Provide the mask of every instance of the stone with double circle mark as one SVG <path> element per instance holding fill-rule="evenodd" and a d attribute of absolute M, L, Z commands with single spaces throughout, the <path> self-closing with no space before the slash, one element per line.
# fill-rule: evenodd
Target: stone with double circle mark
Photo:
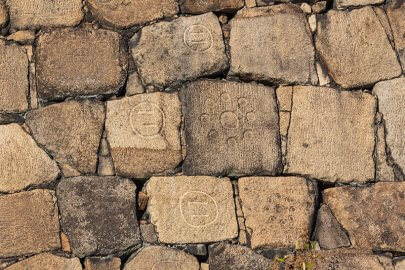
<path fill-rule="evenodd" d="M 159 106 L 153 103 L 147 102 L 142 102 L 134 107 L 134 108 L 131 112 L 130 116 L 131 126 L 135 134 L 144 137 L 149 137 L 158 136 L 161 132 L 164 126 L 165 118 L 164 112 L 162 110 Z"/>
<path fill-rule="evenodd" d="M 185 31 L 184 36 L 184 41 L 187 46 L 191 51 L 196 52 L 203 52 L 211 48 L 212 47 L 213 39 L 211 32 L 208 28 L 202 25 L 193 25 L 188 27 Z"/>
<path fill-rule="evenodd" d="M 180 207 L 181 215 L 186 223 L 194 227 L 201 227 L 206 226 L 215 222 L 218 216 L 218 207 L 217 203 L 214 198 L 210 195 L 202 191 L 188 191 L 181 196 L 180 201 Z"/>

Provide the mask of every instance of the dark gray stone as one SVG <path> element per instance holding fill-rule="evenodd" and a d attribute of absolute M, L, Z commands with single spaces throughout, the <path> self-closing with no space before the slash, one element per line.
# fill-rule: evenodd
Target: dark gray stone
<path fill-rule="evenodd" d="M 186 251 L 196 256 L 206 256 L 207 254 L 207 249 L 205 245 L 203 244 L 190 244 L 186 246 Z"/>

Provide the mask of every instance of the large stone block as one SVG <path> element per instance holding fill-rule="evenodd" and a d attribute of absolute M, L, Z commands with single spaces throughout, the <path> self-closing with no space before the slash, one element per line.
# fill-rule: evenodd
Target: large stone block
<path fill-rule="evenodd" d="M 231 73 L 240 76 L 255 80 L 261 80 L 278 82 L 299 83 L 311 83 L 316 84 L 318 81 L 315 68 L 315 52 L 312 40 L 311 32 L 305 16 L 299 7 L 287 4 L 266 7 L 240 10 L 231 22 L 230 46 L 231 60 Z"/>
<path fill-rule="evenodd" d="M 275 91 L 271 88 L 253 83 L 242 83 L 208 80 L 202 80 L 188 85 L 181 91 L 182 101 L 184 105 L 184 117 L 186 149 L 186 155 L 183 167 L 184 172 L 189 175 L 241 175 L 274 174 L 278 171 L 281 159 L 279 128 L 279 121 Z"/>
<path fill-rule="evenodd" d="M 376 110 L 376 100 L 373 95 L 359 91 L 340 91 L 330 88 L 299 86 L 293 86 L 293 104 L 288 135 L 287 152 L 285 172 L 287 173 L 307 175 L 322 181 L 333 182 L 358 182 L 363 183 L 374 179 L 374 172 L 375 168 L 373 155 L 375 143 L 375 132 L 374 121 Z"/>
<path fill-rule="evenodd" d="M 204 13 L 212 11 L 231 11 L 239 9 L 244 6 L 244 0 L 229 0 L 225 1 L 221 0 L 180 0 L 181 9 L 183 13 L 188 13 L 197 14 Z"/>
<path fill-rule="evenodd" d="M 107 113 L 106 128 L 108 141 L 111 148 L 111 152 L 117 174 L 128 177 L 139 178 L 145 178 L 153 174 L 165 174 L 171 172 L 178 166 L 182 159 L 180 140 L 181 110 L 181 105 L 177 94 L 161 93 L 150 93 L 137 95 L 107 102 Z"/>
<path fill-rule="evenodd" d="M 49 253 L 42 253 L 16 263 L 6 268 L 6 270 L 65 270 L 82 270 L 82 267 L 79 258 L 66 258 L 53 255 Z"/>
<path fill-rule="evenodd" d="M 199 77 L 209 75 L 223 71 L 227 66 L 227 58 L 225 54 L 225 47 L 222 35 L 222 31 L 217 17 L 212 13 L 202 15 L 189 17 L 181 17 L 169 22 L 161 22 L 142 28 L 131 40 L 132 53 L 144 83 L 148 85 L 154 85 L 162 87 L 189 80 L 193 80 Z"/>
<path fill-rule="evenodd" d="M 405 69 L 405 1 L 400 0 L 396 0 L 391 2 L 388 6 L 386 10 L 389 21 L 393 34 L 395 45 L 396 50 L 399 56 L 399 59 L 402 65 L 403 72 Z"/>
<path fill-rule="evenodd" d="M 146 189 L 147 195 L 150 197 L 148 207 L 152 222 L 155 225 L 160 241 L 164 243 L 197 243 L 212 242 L 230 239 L 237 237 L 238 233 L 238 227 L 236 219 L 232 185 L 228 178 L 219 179 L 214 177 L 204 176 L 191 177 L 183 176 L 177 176 L 175 177 L 153 177 L 147 182 Z"/>

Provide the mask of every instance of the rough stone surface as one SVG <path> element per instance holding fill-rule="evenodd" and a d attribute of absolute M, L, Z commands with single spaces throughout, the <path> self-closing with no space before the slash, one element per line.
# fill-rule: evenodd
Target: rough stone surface
<path fill-rule="evenodd" d="M 37 29 L 43 27 L 51 27 L 74 26 L 80 23 L 84 15 L 82 9 L 82 0 L 57 1 L 51 0 L 6 0 L 10 14 L 10 23 L 13 28 L 22 29 L 29 29 L 27 28 Z"/>
<path fill-rule="evenodd" d="M 394 259 L 394 264 L 395 270 L 404 270 L 405 268 L 405 257 L 403 256 L 399 257 L 398 257 Z"/>
<path fill-rule="evenodd" d="M 121 264 L 121 259 L 116 257 L 87 257 L 84 262 L 85 270 L 120 270 Z"/>
<path fill-rule="evenodd" d="M 7 40 L 11 40 L 21 44 L 32 44 L 36 37 L 35 31 L 33 30 L 21 30 L 23 31 L 18 31 L 7 36 Z"/>
<path fill-rule="evenodd" d="M 127 54 L 122 40 L 119 34 L 111 31 L 98 29 L 96 30 L 90 28 L 72 29 L 66 28 L 43 33 L 38 39 L 35 53 L 37 77 L 37 89 L 39 98 L 44 99 L 58 99 L 70 96 L 104 94 L 109 94 L 117 92 L 124 83 L 126 78 L 127 62 Z"/>
<path fill-rule="evenodd" d="M 315 42 L 321 58 L 325 64 L 335 82 L 345 88 L 351 88 L 365 86 L 369 85 L 381 80 L 388 79 L 398 76 L 402 73 L 401 67 L 398 62 L 396 54 L 390 44 L 385 31 L 376 14 L 371 7 L 366 7 L 349 11 L 339 11 L 331 10 L 326 14 L 318 15 L 318 29 Z"/>
<path fill-rule="evenodd" d="M 27 55 L 23 48 L 14 44 L 10 45 L 6 45 L 4 41 L 0 39 L 0 112 L 25 112 L 28 108 L 28 103 L 27 99 L 28 93 L 28 60 Z"/>
<path fill-rule="evenodd" d="M 182 101 L 185 105 L 183 111 L 184 117 L 186 148 L 186 156 L 183 166 L 183 171 L 189 175 L 236 175 L 273 174 L 277 173 L 281 160 L 281 155 L 277 105 L 275 91 L 271 88 L 253 83 L 242 83 L 208 80 L 203 80 L 190 84 L 181 90 Z"/>
<path fill-rule="evenodd" d="M 66 164 L 84 174 L 96 172 L 99 145 L 101 138 L 104 124 L 105 114 L 105 110 L 104 106 L 101 102 L 93 101 L 69 101 L 52 105 L 35 110 L 29 112 L 26 117 L 26 122 L 30 128 L 34 138 L 39 144 L 44 146 L 47 150 L 55 159 L 59 163 Z"/>
<path fill-rule="evenodd" d="M 112 156 L 117 174 L 123 176 L 139 178 L 145 178 L 153 174 L 165 174 L 173 170 L 178 166 L 182 159 L 180 140 L 181 110 L 181 105 L 177 94 L 161 93 L 152 93 L 148 94 L 143 94 L 107 102 L 107 115 L 106 126 L 107 136 L 111 149 Z"/>
<path fill-rule="evenodd" d="M 144 243 L 153 244 L 158 244 L 158 240 L 155 228 L 153 224 L 140 224 L 140 229 L 142 234 L 142 238 Z"/>
<path fill-rule="evenodd" d="M 8 195 L 0 196 L 0 257 L 9 257 L 27 255 L 60 248 L 59 228 L 58 209 L 56 203 L 56 199 L 53 191 L 36 189 L 37 190 Z"/>
<path fill-rule="evenodd" d="M 61 216 L 61 223 L 62 229 L 69 239 L 72 249 L 73 254 L 80 257 L 91 255 L 104 255 L 116 253 L 118 254 L 127 249 L 135 246 L 140 243 L 139 229 L 135 214 L 136 210 L 136 202 L 135 195 L 136 187 L 134 183 L 129 180 L 116 177 L 101 177 L 81 176 L 83 177 L 67 178 L 62 180 L 58 185 L 56 190 Z"/>
<path fill-rule="evenodd" d="M 251 248 L 258 248 L 264 247 L 269 248 L 294 248 L 297 242 L 308 241 L 310 236 L 312 221 L 314 213 L 316 200 L 316 188 L 313 183 L 303 178 L 295 177 L 250 177 L 238 179 L 239 194 L 245 219 L 245 225 L 251 237 Z"/>
<path fill-rule="evenodd" d="M 143 93 L 145 92 L 145 90 L 138 74 L 137 72 L 133 73 L 128 76 L 126 92 L 126 96 L 130 96 Z"/>
<path fill-rule="evenodd" d="M 148 205 L 148 212 L 150 213 L 152 222 L 156 227 L 160 242 L 165 243 L 201 243 L 218 241 L 235 238 L 238 234 L 238 227 L 236 219 L 232 185 L 228 178 L 221 179 L 207 176 L 179 176 L 175 177 L 153 177 L 147 182 L 146 191 L 150 197 Z"/>
<path fill-rule="evenodd" d="M 141 249 L 139 253 L 132 255 L 125 265 L 124 270 L 151 270 L 149 269 L 157 270 L 161 269 L 170 270 L 184 269 L 191 270 L 200 270 L 199 264 L 196 258 L 182 251 L 177 250 L 166 247 L 158 246 L 149 246 Z"/>
<path fill-rule="evenodd" d="M 230 48 L 231 58 L 231 73 L 256 80 L 276 81 L 295 83 L 312 83 L 316 84 L 317 80 L 314 61 L 315 53 L 312 41 L 311 32 L 305 16 L 299 7 L 287 4 L 283 4 L 274 6 L 241 10 L 231 22 Z"/>
<path fill-rule="evenodd" d="M 87 0 L 88 5 L 93 16 L 99 21 L 107 25 L 122 28 L 127 28 L 160 19 L 175 16 L 179 11 L 177 0 L 161 0 L 157 1 L 153 0 L 144 0 L 140 1 L 136 0 Z"/>
<path fill-rule="evenodd" d="M 4 27 L 8 21 L 9 17 L 8 16 L 8 11 L 4 0 L 2 1 L 0 1 L 0 28 Z"/>
<path fill-rule="evenodd" d="M 42 149 L 38 147 L 34 140 L 17 124 L 0 125 L 0 192 L 13 192 L 18 191 L 33 185 L 37 185 L 55 180 L 59 174 L 59 170 L 56 164 Z"/>
<path fill-rule="evenodd" d="M 388 16 L 390 25 L 392 30 L 395 43 L 395 47 L 402 65 L 402 69 L 405 70 L 405 1 L 401 0 L 396 0 L 391 2 L 388 6 L 386 11 Z"/>
<path fill-rule="evenodd" d="M 290 127 L 288 132 L 287 161 L 285 172 L 295 174 L 309 175 L 310 177 L 329 182 L 358 182 L 363 183 L 374 179 L 374 162 L 373 155 L 375 143 L 374 138 L 374 119 L 376 111 L 376 100 L 373 95 L 358 91 L 339 91 L 327 87 L 295 86 L 293 90 L 293 104 Z"/>
<path fill-rule="evenodd" d="M 196 14 L 204 13 L 212 11 L 233 11 L 242 8 L 244 5 L 244 0 L 229 0 L 225 1 L 221 0 L 181 0 L 181 9 L 183 13 L 187 13 Z"/>
<path fill-rule="evenodd" d="M 208 13 L 203 15 L 188 17 L 181 17 L 169 22 L 161 22 L 145 27 L 131 39 L 132 52 L 141 77 L 146 85 L 167 86 L 177 82 L 195 79 L 199 77 L 221 72 L 227 67 L 227 59 L 225 53 L 225 47 L 222 36 L 222 31 L 217 17 L 212 13 Z"/>
<path fill-rule="evenodd" d="M 53 255 L 49 253 L 42 253 L 29 258 L 14 264 L 6 268 L 6 270 L 57 270 L 55 269 L 62 270 L 83 270 L 79 258 L 66 258 Z"/>
<path fill-rule="evenodd" d="M 383 250 L 404 252 L 405 248 L 405 238 L 402 236 L 405 228 L 403 217 L 403 210 L 405 207 L 405 201 L 404 197 L 405 191 L 405 182 L 399 182 L 397 183 L 378 183 L 370 187 L 341 187 L 326 189 L 323 193 L 324 203 L 328 205 L 337 220 L 348 233 L 353 246 L 363 249 L 372 250 Z"/>
<path fill-rule="evenodd" d="M 387 153 L 386 136 L 385 127 L 385 123 L 382 117 L 382 113 L 377 113 L 377 117 L 380 118 L 378 124 L 377 129 L 376 144 L 375 153 L 376 169 L 376 173 L 375 177 L 377 182 L 388 182 L 396 180 L 395 173 L 395 169 L 391 166 L 391 162 L 389 161 L 389 157 Z"/>
<path fill-rule="evenodd" d="M 384 0 L 335 0 L 336 7 L 339 8 L 356 7 L 361 6 L 372 5 L 376 5 L 384 3 Z"/>

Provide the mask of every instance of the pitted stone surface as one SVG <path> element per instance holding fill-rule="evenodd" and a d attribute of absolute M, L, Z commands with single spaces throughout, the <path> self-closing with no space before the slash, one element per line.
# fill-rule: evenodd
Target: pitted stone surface
<path fill-rule="evenodd" d="M 42 253 L 16 263 L 6 268 L 5 270 L 64 270 L 82 270 L 82 267 L 79 258 L 66 258 L 53 255 L 49 253 Z"/>
<path fill-rule="evenodd" d="M 403 210 L 405 207 L 405 182 L 399 182 L 397 183 L 377 183 L 370 187 L 341 187 L 326 189 L 323 193 L 324 203 L 328 205 L 337 220 L 348 233 L 353 246 L 367 250 L 384 250 L 404 252 L 405 248 L 405 239 L 403 235 L 405 228 L 403 217 Z"/>
<path fill-rule="evenodd" d="M 299 7 L 287 4 L 251 9 L 244 9 L 238 12 L 236 16 L 231 22 L 230 48 L 231 58 L 231 73 L 256 80 L 262 80 L 279 82 L 302 83 L 312 83 L 316 84 L 317 80 L 314 58 L 315 53 L 310 30 L 305 16 Z"/>
<path fill-rule="evenodd" d="M 69 101 L 52 105 L 35 110 L 29 112 L 26 117 L 26 122 L 30 128 L 34 138 L 39 144 L 44 146 L 57 162 L 70 166 L 76 170 L 85 174 L 90 173 L 95 173 L 97 164 L 99 143 L 101 139 L 104 124 L 105 112 L 104 106 L 101 102 L 95 101 Z"/>
<path fill-rule="evenodd" d="M 37 48 L 35 52 L 38 97 L 42 99 L 59 99 L 71 96 L 106 94 L 116 93 L 124 83 L 126 78 L 127 66 L 127 56 L 121 36 L 117 33 L 111 31 L 99 29 L 95 30 L 90 28 L 72 29 L 66 28 L 43 33 L 39 38 L 37 42 Z"/>
<path fill-rule="evenodd" d="M 331 10 L 326 14 L 318 15 L 318 29 L 316 37 L 316 47 L 332 78 L 340 85 L 345 88 L 351 88 L 365 86 L 372 84 L 378 81 L 392 78 L 400 75 L 402 71 L 395 52 L 391 46 L 385 31 L 376 14 L 371 7 L 364 7 L 364 8 L 348 11 L 339 11 Z"/>
<path fill-rule="evenodd" d="M 182 155 L 180 142 L 181 106 L 180 101 L 177 94 L 161 93 L 150 93 L 137 95 L 107 102 L 107 111 L 106 130 L 112 156 L 117 174 L 128 177 L 145 178 L 153 174 L 166 174 L 173 170 L 178 166 L 182 159 Z"/>
<path fill-rule="evenodd" d="M 121 268 L 121 259 L 116 257 L 87 257 L 84 262 L 85 270 L 120 270 Z"/>
<path fill-rule="evenodd" d="M 251 247 L 255 249 L 263 247 L 272 248 L 294 248 L 297 242 L 309 241 L 316 200 L 316 186 L 311 182 L 303 178 L 295 177 L 247 177 L 238 180 L 239 195 L 242 203 L 242 209 L 245 219 L 245 225 L 251 236 Z"/>
<path fill-rule="evenodd" d="M 183 166 L 183 171 L 188 175 L 236 175 L 273 174 L 277 173 L 281 160 L 280 142 L 277 103 L 274 89 L 253 83 L 240 83 L 225 81 L 203 80 L 189 84 L 181 90 L 182 101 L 184 105 L 183 113 L 184 117 L 186 148 L 186 156 Z"/>
<path fill-rule="evenodd" d="M 197 243 L 212 242 L 235 238 L 238 234 L 238 226 L 236 221 L 235 208 L 233 196 L 232 184 L 228 178 L 218 178 L 206 176 L 177 176 L 175 177 L 153 177 L 146 183 L 146 191 L 148 196 L 150 196 L 148 207 L 152 222 L 156 227 L 160 242 L 165 243 Z"/>
<path fill-rule="evenodd" d="M 304 86 L 294 86 L 291 119 L 288 134 L 286 173 L 307 175 L 322 181 L 333 182 L 358 182 L 363 183 L 374 179 L 374 162 L 373 155 L 375 142 L 374 137 L 374 121 L 376 110 L 376 100 L 372 94 L 358 91 L 339 91 L 331 88 Z"/>
<path fill-rule="evenodd" d="M 21 256 L 48 251 L 60 248 L 59 228 L 58 209 L 56 203 L 56 199 L 53 191 L 37 189 L 32 191 L 0 196 L 0 258 L 5 257 Z"/>
<path fill-rule="evenodd" d="M 150 246 L 142 249 L 138 253 L 131 256 L 128 261 L 125 265 L 124 270 L 158 270 L 162 269 L 167 270 L 199 270 L 199 264 L 196 258 L 182 251 L 166 247 L 158 246 Z"/>
<path fill-rule="evenodd" d="M 386 10 L 390 25 L 392 30 L 395 43 L 395 47 L 397 52 L 399 56 L 399 59 L 402 65 L 402 69 L 405 70 L 405 1 L 401 0 L 396 0 L 391 2 L 388 6 Z"/>
<path fill-rule="evenodd" d="M 162 87 L 188 80 L 192 80 L 199 77 L 221 72 L 228 66 L 227 61 L 221 27 L 217 18 L 213 13 L 208 13 L 203 15 L 188 17 L 181 17 L 169 22 L 161 22 L 145 27 L 131 39 L 132 53 L 144 83 L 148 85 L 154 85 Z"/>
<path fill-rule="evenodd" d="M 80 257 L 91 255 L 104 255 L 117 253 L 118 254 L 127 249 L 140 244 L 140 237 L 138 224 L 136 218 L 136 204 L 135 195 L 136 187 L 134 183 L 129 180 L 116 177 L 102 177 L 80 176 L 82 177 L 67 178 L 63 179 L 58 185 L 56 191 L 61 217 L 61 226 L 63 231 L 67 236 L 70 242 L 73 254 Z"/>
<path fill-rule="evenodd" d="M 13 192 L 21 190 L 30 186 L 50 182 L 56 179 L 59 174 L 59 170 L 56 164 L 35 142 L 18 124 L 10 124 L 8 125 L 0 125 L 0 192 Z"/>
<path fill-rule="evenodd" d="M 181 0 L 180 3 L 182 12 L 185 13 L 197 14 L 204 13 L 212 11 L 231 11 L 239 9 L 244 6 L 244 0 L 229 0 L 225 1 L 221 0 Z"/>

